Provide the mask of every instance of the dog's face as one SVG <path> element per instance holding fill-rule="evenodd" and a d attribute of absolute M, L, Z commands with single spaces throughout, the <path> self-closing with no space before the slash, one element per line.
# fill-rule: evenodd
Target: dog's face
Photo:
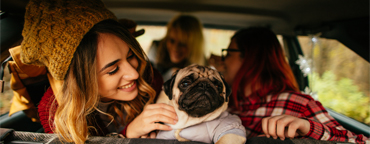
<path fill-rule="evenodd" d="M 226 103 L 231 92 L 229 86 L 225 82 L 221 75 L 216 71 L 207 67 L 196 65 L 192 65 L 178 71 L 174 74 L 173 74 L 172 78 L 164 83 L 164 91 L 171 101 L 173 98 L 178 104 L 178 109 L 186 112 L 189 116 L 196 117 L 201 117 L 207 114 L 212 112 L 223 105 L 226 100 Z"/>

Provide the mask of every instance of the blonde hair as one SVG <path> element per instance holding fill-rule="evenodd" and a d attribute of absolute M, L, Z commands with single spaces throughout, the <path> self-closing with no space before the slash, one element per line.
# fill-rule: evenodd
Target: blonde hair
<path fill-rule="evenodd" d="M 163 40 L 159 43 L 157 55 L 156 60 L 158 64 L 162 66 L 167 64 L 170 60 L 169 58 L 169 54 L 166 47 L 166 43 L 169 39 L 169 35 L 172 30 L 176 30 L 177 34 L 177 36 L 179 36 L 181 41 L 187 44 L 187 46 L 190 50 L 189 58 L 187 58 L 187 62 L 186 65 L 194 64 L 205 65 L 204 48 L 204 40 L 203 33 L 202 31 L 203 27 L 199 20 L 195 17 L 190 15 L 182 15 L 180 14 L 172 19 L 167 25 L 167 31 L 166 35 Z"/>
<path fill-rule="evenodd" d="M 55 94 L 56 100 L 58 104 L 54 119 L 54 132 L 58 133 L 61 138 L 68 142 L 83 143 L 87 140 L 88 136 L 94 131 L 98 133 L 98 128 L 94 127 L 95 121 L 94 116 L 92 113 L 97 110 L 97 105 L 100 100 L 100 97 L 98 93 L 98 86 L 96 64 L 97 42 L 100 33 L 110 33 L 117 36 L 127 43 L 128 47 L 132 50 L 139 62 L 138 70 L 139 76 L 137 81 L 139 93 L 135 99 L 131 101 L 115 101 L 113 104 L 112 109 L 108 110 L 107 116 L 111 117 L 114 122 L 113 116 L 119 116 L 121 121 L 115 122 L 124 125 L 132 121 L 136 116 L 140 114 L 145 105 L 153 102 L 156 91 L 147 83 L 151 83 L 152 79 L 152 70 L 149 64 L 146 56 L 135 38 L 117 22 L 113 20 L 105 20 L 95 25 L 83 38 L 75 53 L 64 81 L 62 92 L 59 94 Z M 125 118 L 122 110 L 127 114 Z"/>

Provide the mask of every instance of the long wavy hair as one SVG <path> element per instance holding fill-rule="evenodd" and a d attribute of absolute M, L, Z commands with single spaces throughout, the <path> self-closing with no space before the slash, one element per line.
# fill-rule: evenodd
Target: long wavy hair
<path fill-rule="evenodd" d="M 299 91 L 298 85 L 295 78 L 293 73 L 289 65 L 286 60 L 283 50 L 275 34 L 270 30 L 266 28 L 258 27 L 250 27 L 252 28 L 242 29 L 235 33 L 232 38 L 236 43 L 239 50 L 241 50 L 241 57 L 245 59 L 243 59 L 243 63 L 236 75 L 233 82 L 232 87 L 233 95 L 232 93 L 233 101 L 233 105 L 238 108 L 238 100 L 241 99 L 238 95 L 238 93 L 244 93 L 243 89 L 249 84 L 251 87 L 251 95 L 265 96 L 269 94 L 275 94 L 280 93 L 284 91 Z"/>
<path fill-rule="evenodd" d="M 92 113 L 97 111 L 97 105 L 100 101 L 100 97 L 98 93 L 98 85 L 96 65 L 97 44 L 100 33 L 108 33 L 113 34 L 125 41 L 136 57 L 138 59 L 139 65 L 137 69 L 139 76 L 137 81 L 139 93 L 137 97 L 131 101 L 121 101 L 115 100 L 106 114 L 107 116 L 111 117 L 114 122 L 124 125 L 132 121 L 135 117 L 141 113 L 145 105 L 153 102 L 156 91 L 149 85 L 152 81 L 153 72 L 147 58 L 139 44 L 131 34 L 116 21 L 112 20 L 105 20 L 95 25 L 83 38 L 78 47 L 71 62 L 67 75 L 66 75 L 61 93 L 55 95 L 58 106 L 54 119 L 54 131 L 61 137 L 68 142 L 84 143 L 92 131 L 97 131 L 98 128 L 94 127 L 95 118 Z M 117 116 L 120 117 L 118 122 L 113 119 Z"/>
<path fill-rule="evenodd" d="M 203 27 L 201 23 L 196 17 L 189 15 L 184 15 L 180 14 L 173 18 L 167 25 L 167 32 L 165 38 L 160 41 L 157 54 L 156 61 L 159 66 L 164 67 L 171 66 L 171 62 L 166 43 L 169 39 L 170 32 L 175 29 L 177 33 L 177 35 L 181 41 L 187 44 L 187 46 L 190 50 L 189 58 L 186 59 L 185 66 L 192 64 L 194 64 L 205 65 L 204 50 L 204 46 Z"/>

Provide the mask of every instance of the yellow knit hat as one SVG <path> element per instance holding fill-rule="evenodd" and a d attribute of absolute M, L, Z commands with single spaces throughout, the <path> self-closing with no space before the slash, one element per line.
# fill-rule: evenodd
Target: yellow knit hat
<path fill-rule="evenodd" d="M 30 0 L 26 8 L 24 28 L 22 32 L 22 35 L 24 39 L 21 45 L 21 61 L 26 64 L 31 64 L 45 66 L 47 67 L 50 73 L 55 79 L 60 80 L 64 79 L 76 49 L 84 36 L 96 23 L 108 19 L 116 19 L 115 15 L 107 9 L 103 3 L 99 0 Z"/>

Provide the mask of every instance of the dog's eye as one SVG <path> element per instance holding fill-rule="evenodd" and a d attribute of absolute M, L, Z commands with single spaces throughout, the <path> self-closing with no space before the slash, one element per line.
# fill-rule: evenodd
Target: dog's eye
<path fill-rule="evenodd" d="M 215 84 L 216 89 L 220 92 L 222 92 L 223 88 L 223 84 L 219 81 L 217 80 L 213 80 L 215 81 L 211 81 Z"/>
<path fill-rule="evenodd" d="M 180 85 L 182 85 L 182 87 L 187 87 L 189 84 L 190 83 L 184 82 Z"/>
<path fill-rule="evenodd" d="M 191 85 L 193 81 L 192 81 L 191 77 L 186 77 L 180 82 L 179 87 L 179 88 L 184 90 L 185 89 L 186 89 Z"/>
<path fill-rule="evenodd" d="M 216 85 L 217 90 L 220 92 L 222 92 L 222 86 L 220 86 Z"/>

